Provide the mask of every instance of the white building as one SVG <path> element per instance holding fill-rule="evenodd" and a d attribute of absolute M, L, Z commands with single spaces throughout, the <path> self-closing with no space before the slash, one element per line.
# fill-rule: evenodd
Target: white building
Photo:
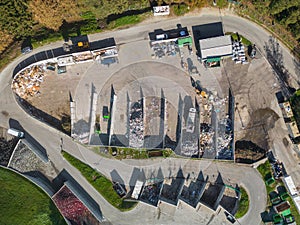
<path fill-rule="evenodd" d="M 203 39 L 199 40 L 201 59 L 204 60 L 210 58 L 220 58 L 224 56 L 229 56 L 233 54 L 232 44 L 231 37 L 230 35 L 224 35 L 226 36 L 221 36 Z"/>

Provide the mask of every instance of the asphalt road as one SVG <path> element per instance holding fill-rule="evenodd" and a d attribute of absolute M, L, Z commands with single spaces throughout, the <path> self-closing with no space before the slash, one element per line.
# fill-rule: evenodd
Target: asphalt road
<path fill-rule="evenodd" d="M 95 155 L 80 145 L 75 143 L 68 137 L 43 123 L 32 118 L 23 111 L 16 102 L 11 90 L 10 85 L 12 73 L 18 63 L 35 53 L 44 50 L 62 46 L 62 41 L 36 49 L 29 55 L 21 56 L 11 63 L 1 72 L 0 79 L 0 126 L 9 127 L 9 119 L 12 118 L 18 121 L 23 128 L 32 136 L 46 149 L 50 159 L 58 169 L 66 168 L 70 173 L 99 204 L 104 214 L 109 220 L 115 224 L 124 224 L 123 214 L 119 212 L 108 204 L 84 179 L 77 171 L 64 161 L 60 154 L 60 138 L 64 137 L 64 149 L 98 169 L 103 173 L 109 176 L 112 169 L 116 169 L 125 182 L 129 181 L 134 167 L 132 164 L 137 162 L 126 162 L 109 160 Z M 152 22 L 146 22 L 133 28 L 91 35 L 90 41 L 101 39 L 108 37 L 115 37 L 117 44 L 126 43 L 148 38 L 148 33 L 159 28 L 165 29 L 170 28 L 175 28 L 179 22 L 183 26 L 188 26 L 208 23 L 223 20 L 225 31 L 237 31 L 255 43 L 259 49 L 263 50 L 266 42 L 268 41 L 270 34 L 255 24 L 244 19 L 230 15 L 225 15 L 221 17 L 214 11 L 209 15 L 187 16 L 177 19 L 162 19 Z M 259 213 L 264 210 L 266 203 L 266 191 L 263 183 L 256 171 L 251 168 L 237 165 L 217 163 L 203 160 L 201 162 L 209 164 L 214 168 L 218 167 L 228 178 L 235 179 L 245 186 L 250 195 L 250 209 L 246 216 L 240 220 L 241 224 L 256 225 L 260 223 L 260 218 Z M 125 214 L 128 219 L 128 224 L 140 224 L 146 214 L 145 208 L 139 206 L 132 211 Z M 284 64 L 285 66 L 293 76 L 297 77 L 297 69 L 294 64 L 293 58 L 287 49 L 281 45 L 282 49 Z M 185 164 L 181 159 L 177 159 L 172 162 L 175 166 Z M 135 165 L 139 168 L 150 167 L 146 165 Z M 285 155 L 282 153 L 281 160 L 285 163 Z M 162 223 L 168 223 L 167 217 Z M 167 162 L 161 166 L 168 166 Z M 178 219 L 183 215 L 178 214 Z M 168 222 L 174 224 L 176 221 Z M 154 212 L 149 210 L 150 214 Z M 152 221 L 157 224 L 158 221 Z M 151 218 L 146 219 L 151 221 Z"/>

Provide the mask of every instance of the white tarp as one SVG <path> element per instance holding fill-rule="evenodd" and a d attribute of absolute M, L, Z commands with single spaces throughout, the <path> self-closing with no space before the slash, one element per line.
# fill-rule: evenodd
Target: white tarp
<path fill-rule="evenodd" d="M 300 196 L 296 196 L 298 197 L 294 197 L 293 200 L 297 208 L 299 215 L 300 213 Z"/>
<path fill-rule="evenodd" d="M 154 16 L 169 15 L 170 13 L 170 11 L 169 6 L 155 6 L 157 7 L 153 7 L 154 15 Z"/>
<path fill-rule="evenodd" d="M 199 40 L 201 54 L 201 58 L 204 59 L 205 59 L 208 57 L 213 57 L 229 55 L 233 54 L 231 37 L 230 35 L 226 35 L 224 36 L 210 38 Z"/>
<path fill-rule="evenodd" d="M 138 199 L 140 193 L 143 186 L 143 182 L 138 180 L 137 181 L 135 187 L 131 196 L 132 198 L 137 199 Z"/>
<path fill-rule="evenodd" d="M 292 197 L 293 196 L 297 195 L 297 193 L 298 193 L 295 185 L 293 181 L 291 176 L 286 176 L 288 177 L 284 177 L 284 181 L 286 185 L 287 186 L 289 191 Z"/>

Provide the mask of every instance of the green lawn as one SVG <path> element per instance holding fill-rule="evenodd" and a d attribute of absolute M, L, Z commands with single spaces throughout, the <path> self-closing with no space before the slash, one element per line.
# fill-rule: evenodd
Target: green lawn
<path fill-rule="evenodd" d="M 113 29 L 119 27 L 123 27 L 123 26 L 136 24 L 142 21 L 142 19 L 140 15 L 128 15 L 130 16 L 125 16 L 117 19 L 113 21 L 110 24 L 109 22 L 108 28 Z"/>
<path fill-rule="evenodd" d="M 267 179 L 271 176 L 272 176 L 272 171 L 270 162 L 268 160 L 263 164 L 259 165 L 257 169 L 262 176 L 262 177 L 264 181 L 265 182 L 266 182 Z M 267 191 L 267 193 L 269 193 L 275 189 L 279 181 L 275 181 L 274 183 L 270 185 L 266 185 L 266 183 L 265 183 L 266 187 Z M 269 202 L 270 200 L 268 195 L 268 197 L 268 204 Z"/>
<path fill-rule="evenodd" d="M 241 38 L 241 42 L 246 46 L 250 46 L 252 45 L 251 41 L 247 39 L 243 36 L 239 34 L 240 38 Z M 231 35 L 232 39 L 234 40 L 238 40 L 238 37 L 236 33 L 230 32 L 226 32 L 226 35 Z"/>
<path fill-rule="evenodd" d="M 63 218 L 54 204 L 50 198 L 38 187 L 26 179 L 19 175 L 9 170 L 0 167 L 0 188 L 1 186 L 0 195 L 0 224 L 3 225 L 61 225 L 66 224 Z"/>
<path fill-rule="evenodd" d="M 235 216 L 237 219 L 240 218 L 246 214 L 249 208 L 249 200 L 248 195 L 245 189 L 241 187 L 240 190 L 241 194 L 241 198 L 239 204 L 238 210 Z"/>
<path fill-rule="evenodd" d="M 121 211 L 126 211 L 130 210 L 135 207 L 137 203 L 135 202 L 130 202 L 123 200 L 125 199 L 120 198 L 113 188 L 113 186 L 112 182 L 103 175 L 98 172 L 89 166 L 67 153 L 63 151 L 62 153 L 64 158 L 71 164 L 81 172 L 81 173 L 94 188 L 112 205 Z"/>

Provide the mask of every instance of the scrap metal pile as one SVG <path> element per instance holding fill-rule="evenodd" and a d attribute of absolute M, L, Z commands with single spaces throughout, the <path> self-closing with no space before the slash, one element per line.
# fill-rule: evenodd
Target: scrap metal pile
<path fill-rule="evenodd" d="M 152 205 L 157 206 L 159 199 L 160 193 L 163 183 L 162 181 L 158 181 L 154 183 L 149 183 L 144 186 L 142 193 L 140 197 L 140 199 Z"/>
<path fill-rule="evenodd" d="M 40 85 L 43 81 L 44 74 L 45 70 L 44 70 L 42 65 L 39 66 L 35 65 L 24 70 L 15 76 L 12 83 L 12 90 L 18 95 L 22 98 L 26 99 L 29 96 L 34 96 L 38 94 L 40 89 Z"/>
<path fill-rule="evenodd" d="M 139 148 L 143 147 L 144 143 L 144 129 L 143 116 L 143 112 L 142 101 L 140 100 L 137 102 L 133 103 L 133 104 L 130 110 L 129 121 L 129 145 L 132 147 Z"/>
<path fill-rule="evenodd" d="M 171 42 L 166 42 L 156 43 L 151 45 L 151 49 L 154 51 L 154 58 L 161 58 L 167 56 L 175 56 L 179 50 L 178 47 L 174 41 L 169 41 Z"/>
<path fill-rule="evenodd" d="M 53 197 L 53 201 L 54 201 L 57 207 L 65 218 L 74 223 L 71 224 L 82 224 L 81 222 L 85 217 L 92 216 L 88 209 L 84 206 L 84 205 L 73 193 L 67 186 L 63 186 Z"/>

